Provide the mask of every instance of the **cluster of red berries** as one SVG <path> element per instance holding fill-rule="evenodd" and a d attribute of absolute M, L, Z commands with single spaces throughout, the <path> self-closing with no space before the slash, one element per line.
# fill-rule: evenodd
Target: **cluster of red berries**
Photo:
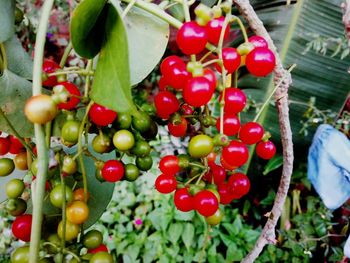
<path fill-rule="evenodd" d="M 192 55 L 192 60 L 186 64 L 184 60 L 174 55 L 165 58 L 160 65 L 161 77 L 159 81 L 159 92 L 154 99 L 157 114 L 161 119 L 168 120 L 168 129 L 170 134 L 176 137 L 190 136 L 187 156 L 166 156 L 161 159 L 159 166 L 162 173 L 156 180 L 155 187 L 160 193 L 170 193 L 175 191 L 174 202 L 178 210 L 185 212 L 195 209 L 200 214 L 206 217 L 208 222 L 218 222 L 212 218 L 222 217 L 219 207 L 219 203 L 226 204 L 247 194 L 250 187 L 250 181 L 246 175 L 236 171 L 248 161 L 249 151 L 247 146 L 256 144 L 256 154 L 263 159 L 270 159 L 275 155 L 276 149 L 273 143 L 269 140 L 270 136 L 258 122 L 249 122 L 242 124 L 238 114 L 243 111 L 247 102 L 246 94 L 237 87 L 226 87 L 226 83 L 219 85 L 217 77 L 225 70 L 224 74 L 230 74 L 234 73 L 244 66 L 253 76 L 262 77 L 271 73 L 275 66 L 275 57 L 264 38 L 257 36 L 250 37 L 247 41 L 236 48 L 230 47 L 223 48 L 213 60 L 214 67 L 205 67 L 193 58 L 204 50 L 208 44 L 218 45 L 223 30 L 224 39 L 229 36 L 229 26 L 223 29 L 225 19 L 221 16 L 200 24 L 194 21 L 184 23 L 177 33 L 176 41 L 180 50 L 186 55 Z M 215 118 L 211 113 L 207 103 L 215 99 L 223 109 L 220 118 Z M 211 126 L 215 126 L 219 133 L 213 137 L 206 129 Z M 212 63 L 204 61 L 208 66 Z M 197 178 L 196 184 L 191 183 Z M 200 123 L 200 129 L 196 124 Z"/>

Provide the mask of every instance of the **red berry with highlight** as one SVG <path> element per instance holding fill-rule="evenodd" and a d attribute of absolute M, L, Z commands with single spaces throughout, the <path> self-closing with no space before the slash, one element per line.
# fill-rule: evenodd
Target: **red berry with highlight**
<path fill-rule="evenodd" d="M 222 49 L 223 63 L 224 67 L 229 74 L 233 73 L 234 72 L 238 69 L 241 64 L 241 57 L 238 53 L 236 49 L 231 47 L 226 48 Z M 219 64 L 215 64 L 216 69 L 221 73 L 221 67 Z"/>
<path fill-rule="evenodd" d="M 225 18 L 222 15 L 221 17 L 212 19 L 212 20 L 207 23 L 206 28 L 208 35 L 208 41 L 213 44 L 216 45 L 218 44 L 220 39 L 220 35 L 222 30 Z M 224 41 L 229 35 L 229 28 L 230 30 L 229 24 L 225 29 L 224 37 Z"/>
<path fill-rule="evenodd" d="M 15 237 L 25 242 L 29 242 L 30 240 L 31 235 L 32 215 L 28 214 L 24 215 L 23 215 L 16 217 L 16 218 L 12 224 L 12 232 Z"/>
<path fill-rule="evenodd" d="M 194 206 L 196 211 L 203 216 L 207 217 L 213 215 L 217 211 L 219 207 L 219 203 L 217 198 L 213 192 L 208 190 L 203 190 L 199 192 L 194 196 Z"/>
<path fill-rule="evenodd" d="M 42 69 L 46 74 L 53 73 L 57 70 L 61 68 L 60 67 L 57 63 L 52 60 L 48 59 L 44 59 Z M 57 85 L 57 76 L 50 76 L 44 81 L 42 82 L 43 86 L 50 87 Z"/>
<path fill-rule="evenodd" d="M 232 114 L 236 114 L 242 111 L 244 108 L 246 104 L 247 100 L 245 93 L 241 90 L 237 88 L 226 88 L 225 90 L 225 94 L 224 101 L 225 99 L 224 111 L 227 113 Z M 222 95 L 221 95 L 219 99 L 221 102 Z"/>
<path fill-rule="evenodd" d="M 117 113 L 113 111 L 106 107 L 100 105 L 96 103 L 94 103 L 91 107 L 89 113 L 89 117 L 92 122 L 97 125 L 102 126 L 106 126 L 112 123 L 117 117 Z"/>
<path fill-rule="evenodd" d="M 232 136 L 236 134 L 237 134 L 240 129 L 240 123 L 239 119 L 236 115 L 232 114 L 224 114 L 223 121 L 223 133 L 228 136 Z M 220 126 L 221 122 L 220 118 L 218 118 L 216 123 L 216 127 L 219 132 L 220 130 Z"/>
<path fill-rule="evenodd" d="M 248 122 L 243 125 L 242 126 L 239 132 L 239 139 L 244 143 L 249 145 L 254 144 L 260 141 L 262 138 L 264 134 L 264 129 L 259 123 L 253 122 Z"/>
<path fill-rule="evenodd" d="M 101 171 L 101 176 L 102 174 L 103 179 L 109 182 L 115 182 L 119 181 L 123 178 L 125 171 L 123 163 L 117 160 L 108 160 L 104 165 Z"/>
<path fill-rule="evenodd" d="M 178 32 L 176 37 L 176 41 L 180 49 L 184 54 L 188 55 L 197 54 L 204 50 L 208 40 L 208 36 L 205 28 L 199 25 L 195 22 L 193 21 L 189 21 L 191 22 L 185 22 L 181 27 Z"/>
<path fill-rule="evenodd" d="M 168 122 L 168 127 L 169 133 L 175 137 L 184 137 L 186 135 L 187 129 L 187 124 L 188 126 L 187 120 L 183 117 L 181 117 L 181 123 L 177 124 L 174 124 L 170 122 Z"/>
<path fill-rule="evenodd" d="M 180 188 L 175 191 L 174 197 L 174 201 L 175 207 L 179 210 L 183 212 L 187 212 L 193 210 L 194 208 L 194 200 L 193 198 L 190 194 L 187 188 Z"/>
<path fill-rule="evenodd" d="M 212 97 L 214 91 L 212 89 L 210 83 L 208 79 L 202 76 L 198 76 L 200 77 L 195 77 L 189 80 L 183 91 L 183 97 L 186 103 L 190 105 L 195 107 L 199 107 L 205 105 L 209 102 Z"/>
<path fill-rule="evenodd" d="M 160 193 L 167 194 L 172 192 L 176 189 L 177 185 L 177 183 L 176 179 L 174 175 L 170 175 L 162 174 L 158 176 L 155 182 L 155 187 Z"/>
<path fill-rule="evenodd" d="M 276 152 L 276 148 L 273 142 L 272 141 L 268 141 L 264 142 L 262 141 L 258 143 L 256 147 L 256 152 L 259 157 L 263 159 L 268 160 L 272 158 L 275 154 Z"/>
<path fill-rule="evenodd" d="M 157 113 L 158 116 L 164 119 L 168 119 L 170 115 L 179 110 L 180 104 L 178 100 L 174 94 L 168 91 L 161 91 L 154 97 L 154 101 Z"/>
<path fill-rule="evenodd" d="M 271 50 L 267 48 L 255 48 L 246 56 L 246 60 L 245 63 L 248 70 L 252 75 L 259 77 L 263 77 L 269 74 L 274 70 L 275 66 L 275 56 Z"/>
<path fill-rule="evenodd" d="M 234 140 L 232 141 L 231 141 L 229 145 L 223 148 L 222 153 L 222 158 L 230 165 L 237 167 L 244 165 L 247 161 L 249 157 L 249 153 L 248 149 L 246 145 L 239 141 Z"/>
<path fill-rule="evenodd" d="M 268 48 L 268 44 L 266 40 L 262 37 L 255 35 L 250 37 L 249 37 L 248 41 L 253 44 L 255 48 L 259 48 L 257 47 L 264 48 Z"/>
<path fill-rule="evenodd" d="M 238 199 L 245 195 L 249 192 L 250 188 L 250 181 L 248 177 L 245 174 L 241 173 L 238 173 L 231 175 L 229 179 L 228 178 L 228 183 L 227 183 L 230 190 L 235 199 Z"/>
<path fill-rule="evenodd" d="M 179 160 L 177 156 L 173 155 L 169 155 L 162 157 L 159 164 L 159 168 L 163 174 L 171 175 L 175 175 L 176 173 L 180 171 Z"/>

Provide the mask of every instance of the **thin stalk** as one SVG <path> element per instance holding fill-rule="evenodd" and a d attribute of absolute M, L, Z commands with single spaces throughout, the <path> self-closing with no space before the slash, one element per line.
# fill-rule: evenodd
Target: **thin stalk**
<path fill-rule="evenodd" d="M 237 23 L 239 26 L 243 36 L 244 40 L 247 44 L 248 41 L 249 43 L 247 33 L 243 23 L 239 17 L 235 17 L 234 21 L 237 22 Z"/>
<path fill-rule="evenodd" d="M 7 60 L 5 48 L 3 43 L 0 43 L 0 58 L 2 62 L 2 65 L 0 65 L 0 75 L 1 75 L 3 70 L 6 69 L 7 69 Z"/>
<path fill-rule="evenodd" d="M 135 4 L 137 0 L 132 0 L 127 6 L 124 10 L 121 16 L 123 20 L 125 18 L 128 13 L 134 5 Z"/>
<path fill-rule="evenodd" d="M 41 235 L 41 231 L 43 215 L 43 203 L 45 192 L 46 177 L 48 169 L 48 150 L 46 146 L 44 127 L 39 124 L 35 124 L 34 127 L 36 141 L 37 145 L 38 163 L 38 170 L 35 185 L 35 195 L 32 196 L 33 204 L 33 218 L 32 222 L 30 246 L 29 263 L 37 263 L 39 260 L 39 256 Z M 34 61 L 33 74 L 33 95 L 40 95 L 42 90 L 42 70 L 45 42 L 48 23 L 50 14 L 54 1 L 55 0 L 46 0 L 43 5 L 39 24 L 36 37 Z"/>
<path fill-rule="evenodd" d="M 198 61 L 202 63 L 204 60 L 214 52 L 214 50 L 210 50 Z"/>
<path fill-rule="evenodd" d="M 182 23 L 181 22 L 170 15 L 163 10 L 159 8 L 155 5 L 151 3 L 149 3 L 145 1 L 136 1 L 134 5 L 160 18 L 176 28 L 180 28 L 182 25 Z M 128 3 L 130 3 L 134 0 L 123 0 L 121 1 Z"/>
<path fill-rule="evenodd" d="M 190 12 L 189 13 L 189 8 L 187 0 L 182 0 L 182 2 L 183 10 L 186 22 L 187 22 L 191 21 Z"/>
<path fill-rule="evenodd" d="M 264 103 L 255 117 L 253 121 L 253 122 L 257 122 L 260 116 L 268 104 L 272 97 L 276 91 L 282 84 L 285 79 L 288 75 L 288 73 L 292 73 L 291 72 L 296 66 L 296 64 L 293 64 L 288 70 L 286 74 L 281 77 L 281 78 L 273 90 L 270 94 L 269 96 Z"/>
<path fill-rule="evenodd" d="M 50 148 L 51 140 L 51 133 L 52 125 L 52 121 L 51 121 L 45 124 L 45 139 L 47 147 L 48 148 Z"/>
<path fill-rule="evenodd" d="M 11 131 L 18 139 L 26 149 L 28 151 L 31 153 L 32 157 L 36 157 L 35 156 L 29 144 L 25 142 L 25 141 L 17 131 L 7 117 L 1 108 L 0 109 L 0 115 L 5 121 L 9 127 Z"/>
<path fill-rule="evenodd" d="M 66 190 L 64 177 L 60 170 L 60 174 L 62 189 L 62 195 L 64 199 L 64 200 L 62 203 L 62 217 L 63 231 L 62 235 L 60 251 L 62 255 L 62 263 L 63 261 L 64 252 L 65 248 L 66 232 Z"/>
<path fill-rule="evenodd" d="M 83 152 L 82 137 L 82 135 L 84 131 L 84 127 L 87 121 L 88 114 L 91 107 L 93 103 L 93 101 L 90 101 L 90 102 L 86 108 L 86 111 L 79 128 L 79 136 L 78 143 L 77 152 Z M 88 195 L 87 188 L 87 179 L 86 170 L 83 159 L 83 155 L 81 153 L 78 158 L 81 169 L 82 176 L 83 180 L 84 194 L 84 201 L 87 202 L 87 193 Z"/>
<path fill-rule="evenodd" d="M 84 97 L 87 98 L 89 93 L 90 85 L 91 84 L 90 77 L 88 74 L 85 79 L 84 93 Z M 93 60 L 89 60 L 86 67 L 86 71 L 91 71 L 92 69 L 93 64 Z"/>
<path fill-rule="evenodd" d="M 48 77 L 61 75 L 74 74 L 84 75 L 85 76 L 94 75 L 94 72 L 90 70 L 91 71 L 88 71 L 84 69 L 82 70 L 71 70 L 73 71 L 67 70 L 62 70 L 47 74 Z"/>
<path fill-rule="evenodd" d="M 62 69 L 66 63 L 66 62 L 73 47 L 72 45 L 72 41 L 71 43 L 70 41 L 65 49 L 64 53 L 60 61 L 60 64 L 59 64 Z"/>
<path fill-rule="evenodd" d="M 206 166 L 195 163 L 190 162 L 189 164 L 190 166 L 199 168 L 203 169 L 207 169 L 207 167 Z"/>
<path fill-rule="evenodd" d="M 216 63 L 221 60 L 217 59 L 214 59 L 209 61 L 208 60 L 205 64 L 204 62 L 202 66 L 205 67 L 206 67 L 214 63 Z"/>

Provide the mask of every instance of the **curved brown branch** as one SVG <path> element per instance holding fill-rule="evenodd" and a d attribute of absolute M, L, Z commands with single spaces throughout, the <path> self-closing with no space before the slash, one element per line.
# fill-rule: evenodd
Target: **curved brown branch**
<path fill-rule="evenodd" d="M 276 58 L 275 76 L 274 80 L 275 84 L 283 77 L 284 77 L 283 85 L 278 88 L 275 95 L 275 100 L 278 111 L 282 146 L 283 146 L 283 169 L 281 178 L 275 201 L 266 223 L 254 247 L 242 262 L 253 262 L 259 255 L 266 244 L 275 244 L 276 242 L 275 229 L 283 207 L 288 191 L 293 168 L 293 161 L 294 157 L 293 152 L 292 133 L 289 118 L 288 95 L 288 89 L 292 81 L 290 73 L 284 69 L 282 63 L 275 46 L 270 36 L 264 26 L 262 22 L 258 17 L 248 0 L 234 0 L 235 4 L 248 23 L 251 29 L 258 35 L 263 37 L 267 40 L 270 49 L 274 51 Z"/>

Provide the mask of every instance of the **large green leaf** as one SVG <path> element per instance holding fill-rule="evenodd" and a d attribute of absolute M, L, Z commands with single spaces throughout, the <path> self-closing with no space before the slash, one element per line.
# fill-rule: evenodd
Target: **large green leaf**
<path fill-rule="evenodd" d="M 0 43 L 4 42 L 5 41 L 11 37 L 14 33 L 15 27 L 14 28 L 15 12 L 15 1 L 13 0 L 1 0 L 0 3 Z"/>
<path fill-rule="evenodd" d="M 317 105 L 320 109 L 330 109 L 336 111 L 341 107 L 350 88 L 350 77 L 347 71 L 349 64 L 348 60 L 342 60 L 338 57 L 325 56 L 321 54 L 311 51 L 303 55 L 307 43 L 313 40 L 313 35 L 317 34 L 322 36 L 331 37 L 338 37 L 343 35 L 344 31 L 340 6 L 342 0 L 300 0 L 295 4 L 288 6 L 275 6 L 282 3 L 278 1 L 256 0 L 252 1 L 254 5 L 258 10 L 258 14 L 271 34 L 272 37 L 279 48 L 283 63 L 286 66 L 296 63 L 297 67 L 292 71 L 293 82 L 289 94 L 291 100 L 307 102 L 310 97 L 316 97 Z M 247 75 L 240 80 L 241 87 L 247 88 L 247 93 L 252 95 L 258 102 L 263 102 L 274 88 L 273 83 L 271 78 L 267 78 L 258 80 Z M 300 146 L 308 145 L 310 141 L 310 137 L 306 138 L 299 134 L 301 117 L 306 110 L 305 106 L 290 104 L 290 116 L 294 143 Z M 265 126 L 267 130 L 271 131 L 277 142 L 279 136 L 278 119 L 275 107 L 270 106 L 260 119 Z"/>
<path fill-rule="evenodd" d="M 87 58 L 92 58 L 96 56 L 100 51 L 103 43 L 103 37 L 105 21 L 107 9 L 105 8 L 106 4 L 106 0 L 83 0 L 77 7 L 74 11 L 72 15 L 70 27 L 71 35 L 71 40 L 75 51 L 81 56 Z"/>
<path fill-rule="evenodd" d="M 22 45 L 17 37 L 18 36 L 13 35 L 12 37 L 5 42 L 4 41 L 5 52 L 6 50 L 7 63 L 8 69 L 19 76 L 29 80 L 32 80 L 33 62 L 29 54 L 23 49 Z"/>
<path fill-rule="evenodd" d="M 2 76 L 0 76 L 0 90 L 1 94 L 0 99 L 0 106 L 7 118 L 22 137 L 31 137 L 33 134 L 33 125 L 29 122 L 25 116 L 23 111 L 26 100 L 30 97 L 32 93 L 31 86 L 31 82 L 23 78 L 22 78 L 8 70 L 5 70 Z M 4 118 L 0 115 L 0 130 L 10 134 L 12 134 L 12 132 Z"/>
<path fill-rule="evenodd" d="M 166 49 L 169 37 L 169 25 L 153 15 L 136 7 L 129 11 L 127 15 L 124 19 L 124 22 L 128 38 L 131 81 L 131 85 L 135 85 L 142 81 L 155 67 L 159 62 L 163 55 Z"/>
<path fill-rule="evenodd" d="M 108 10 L 104 32 L 103 44 L 98 61 L 91 93 L 91 98 L 96 102 L 118 112 L 127 112 L 136 113 L 137 111 L 132 101 L 129 64 L 127 36 L 123 22 L 115 7 L 108 4 Z"/>

